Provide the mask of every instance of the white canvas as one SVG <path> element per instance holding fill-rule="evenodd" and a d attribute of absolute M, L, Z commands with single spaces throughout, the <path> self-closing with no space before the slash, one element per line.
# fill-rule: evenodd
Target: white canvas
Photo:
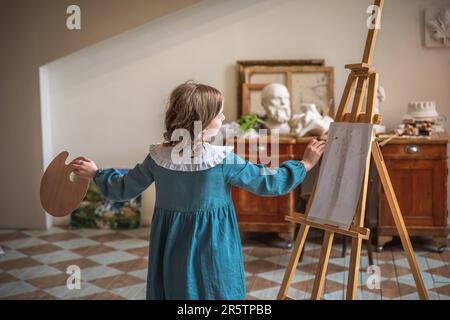
<path fill-rule="evenodd" d="M 308 219 L 313 221 L 336 226 L 342 228 L 348 229 L 352 223 L 357 207 L 366 166 L 370 155 L 369 153 L 373 129 L 373 125 L 365 123 L 332 123 L 329 131 L 328 138 L 320 169 L 319 177 L 314 198 L 308 215 Z"/>

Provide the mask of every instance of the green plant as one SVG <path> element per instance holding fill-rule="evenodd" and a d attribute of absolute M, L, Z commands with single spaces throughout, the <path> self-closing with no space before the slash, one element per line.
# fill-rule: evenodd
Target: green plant
<path fill-rule="evenodd" d="M 244 115 L 240 117 L 237 121 L 239 125 L 241 131 L 245 132 L 251 129 L 255 129 L 256 130 L 258 128 L 259 124 L 264 123 L 257 116 L 256 114 L 251 114 L 249 115 Z"/>

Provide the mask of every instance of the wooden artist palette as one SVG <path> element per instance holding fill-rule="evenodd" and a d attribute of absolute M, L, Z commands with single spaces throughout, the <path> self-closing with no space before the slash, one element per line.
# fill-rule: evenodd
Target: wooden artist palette
<path fill-rule="evenodd" d="M 54 158 L 47 168 L 41 180 L 40 189 L 40 198 L 42 206 L 45 210 L 47 212 L 53 216 L 58 217 L 66 216 L 75 210 L 86 195 L 89 183 L 89 180 L 80 178 L 75 175 L 70 167 L 65 162 L 69 154 L 67 151 L 64 151 Z"/>

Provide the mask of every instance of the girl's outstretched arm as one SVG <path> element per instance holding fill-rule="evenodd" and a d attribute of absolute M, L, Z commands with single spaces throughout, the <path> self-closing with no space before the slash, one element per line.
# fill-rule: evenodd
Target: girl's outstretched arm
<path fill-rule="evenodd" d="M 241 158 L 232 151 L 225 160 L 223 166 L 224 180 L 232 185 L 240 187 L 255 194 L 262 196 L 270 196 L 283 195 L 290 192 L 298 186 L 304 180 L 307 171 L 303 162 L 292 160 L 285 161 L 275 170 L 269 168 L 263 164 L 254 164 Z"/>
<path fill-rule="evenodd" d="M 92 178 L 105 198 L 117 201 L 126 201 L 135 197 L 142 193 L 154 180 L 151 167 L 151 157 L 149 153 L 144 161 L 136 165 L 135 167 L 124 174 L 113 168 L 103 169 L 96 169 L 96 167 L 92 160 L 86 159 L 79 164 L 76 158 L 71 165 L 77 175 L 83 176 L 84 174 L 88 178 Z"/>
<path fill-rule="evenodd" d="M 240 187 L 261 196 L 274 196 L 287 194 L 297 187 L 305 178 L 307 172 L 317 164 L 325 148 L 325 143 L 314 140 L 308 144 L 302 161 L 293 160 L 289 160 L 282 163 L 279 168 L 271 169 L 263 164 L 254 164 L 241 158 L 232 152 L 228 155 L 224 162 L 223 167 L 224 180 L 232 185 Z"/>

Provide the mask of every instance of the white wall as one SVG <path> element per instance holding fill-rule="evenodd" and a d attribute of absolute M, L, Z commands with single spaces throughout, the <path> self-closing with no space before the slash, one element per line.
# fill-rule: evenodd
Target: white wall
<path fill-rule="evenodd" d="M 51 125 L 44 128 L 51 137 L 51 147 L 46 156 L 54 156 L 64 149 L 70 151 L 70 159 L 81 154 L 93 159 L 102 167 L 132 167 L 146 156 L 149 143 L 161 141 L 165 99 L 176 85 L 190 78 L 213 85 L 224 92 L 226 99 L 225 114 L 230 121 L 237 117 L 236 97 L 237 77 L 236 60 L 253 59 L 280 59 L 325 58 L 327 66 L 335 66 L 335 99 L 339 102 L 347 75 L 344 65 L 361 61 L 366 32 L 366 9 L 372 0 L 262 0 L 229 0 L 223 1 L 206 1 L 80 51 L 47 65 L 48 77 L 48 106 Z M 387 93 L 387 101 L 382 107 L 384 123 L 390 129 L 399 123 L 409 100 L 437 100 L 438 110 L 450 118 L 450 49 L 426 49 L 423 45 L 423 8 L 432 3 L 446 3 L 450 1 L 402 0 L 386 0 L 382 25 L 373 63 L 380 74 L 380 81 Z M 151 189 L 144 196 L 146 204 L 145 213 L 148 222 L 154 195 Z"/>

